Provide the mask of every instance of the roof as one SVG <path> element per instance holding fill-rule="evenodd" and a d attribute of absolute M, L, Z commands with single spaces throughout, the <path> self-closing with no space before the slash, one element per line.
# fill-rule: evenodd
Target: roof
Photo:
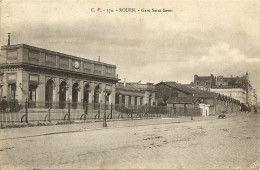
<path fill-rule="evenodd" d="M 174 97 L 176 98 L 171 98 L 167 100 L 167 103 L 170 104 L 192 104 L 197 102 L 197 101 L 201 102 L 200 101 L 198 97 Z"/>
<path fill-rule="evenodd" d="M 179 84 L 175 82 L 161 82 L 155 85 L 158 86 L 160 84 L 165 84 L 169 86 L 179 90 L 185 93 L 189 94 L 193 94 L 194 93 L 194 89 L 192 89 L 184 85 Z"/>
<path fill-rule="evenodd" d="M 132 83 L 126 82 L 128 83 L 118 82 L 116 85 L 116 89 L 125 90 L 132 91 L 130 90 L 137 91 L 154 91 L 155 89 L 153 85 L 151 84 L 144 84 Z"/>
<path fill-rule="evenodd" d="M 179 84 L 175 82 L 161 82 L 155 85 L 158 86 L 160 84 L 165 84 L 169 86 L 185 93 L 188 94 L 192 95 L 196 97 L 207 98 L 218 97 L 219 94 L 217 93 L 207 91 L 203 90 L 201 90 L 193 88 L 189 88 L 187 85 Z"/>
<path fill-rule="evenodd" d="M 199 76 L 201 77 L 197 77 L 196 80 L 210 80 L 212 78 L 209 76 Z"/>

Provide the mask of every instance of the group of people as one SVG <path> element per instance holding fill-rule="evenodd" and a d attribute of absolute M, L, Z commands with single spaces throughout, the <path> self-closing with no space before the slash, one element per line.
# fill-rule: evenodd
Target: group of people
<path fill-rule="evenodd" d="M 6 97 L 4 96 L 1 101 L 0 104 L 0 108 L 1 112 L 6 112 L 6 111 L 8 107 L 8 102 L 6 101 Z"/>
<path fill-rule="evenodd" d="M 6 99 L 6 96 L 5 96 L 1 99 L 0 104 L 0 111 L 3 112 L 15 112 L 20 110 L 20 106 L 18 102 L 18 100 L 10 100 L 9 103 Z"/>

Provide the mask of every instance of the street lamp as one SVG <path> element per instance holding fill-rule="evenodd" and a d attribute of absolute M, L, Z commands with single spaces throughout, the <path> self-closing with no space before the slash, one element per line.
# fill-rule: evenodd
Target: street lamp
<path fill-rule="evenodd" d="M 106 116 L 106 107 L 107 99 L 111 93 L 112 92 L 106 89 L 102 92 L 104 92 L 105 99 L 105 103 L 104 116 L 103 123 L 103 127 L 107 127 Z"/>
<path fill-rule="evenodd" d="M 19 86 L 22 91 L 23 91 L 23 86 L 21 82 L 20 82 Z"/>

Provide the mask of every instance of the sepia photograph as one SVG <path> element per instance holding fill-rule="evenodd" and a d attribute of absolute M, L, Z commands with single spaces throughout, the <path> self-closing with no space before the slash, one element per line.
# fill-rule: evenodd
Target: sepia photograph
<path fill-rule="evenodd" d="M 25 169 L 233 169 L 259 169 L 260 159 L 260 123 L 259 119 L 260 109 L 260 66 L 260 2 L 256 0 L 187 0 L 183 1 L 179 0 L 88 0 L 0 0 L 0 170 Z"/>

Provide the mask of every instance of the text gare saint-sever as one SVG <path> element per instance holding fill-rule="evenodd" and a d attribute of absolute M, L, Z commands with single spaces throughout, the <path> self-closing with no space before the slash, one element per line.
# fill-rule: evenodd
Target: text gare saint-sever
<path fill-rule="evenodd" d="M 99 8 L 96 9 L 92 8 L 91 11 L 94 12 L 100 12 L 104 11 L 113 12 L 117 11 L 118 12 L 173 12 L 173 10 L 171 9 L 157 9 L 153 8 L 151 9 L 143 9 L 145 8 L 140 9 L 132 8 L 119 8 L 114 11 L 113 9 L 106 9 L 106 10 Z"/>
<path fill-rule="evenodd" d="M 137 11 L 146 12 L 173 12 L 173 10 L 169 9 L 163 9 L 165 8 L 161 9 L 154 9 L 156 8 L 149 9 L 145 9 L 143 8 L 140 10 Z M 134 8 L 119 8 L 119 10 L 117 11 L 122 12 L 136 12 L 136 9 Z"/>

